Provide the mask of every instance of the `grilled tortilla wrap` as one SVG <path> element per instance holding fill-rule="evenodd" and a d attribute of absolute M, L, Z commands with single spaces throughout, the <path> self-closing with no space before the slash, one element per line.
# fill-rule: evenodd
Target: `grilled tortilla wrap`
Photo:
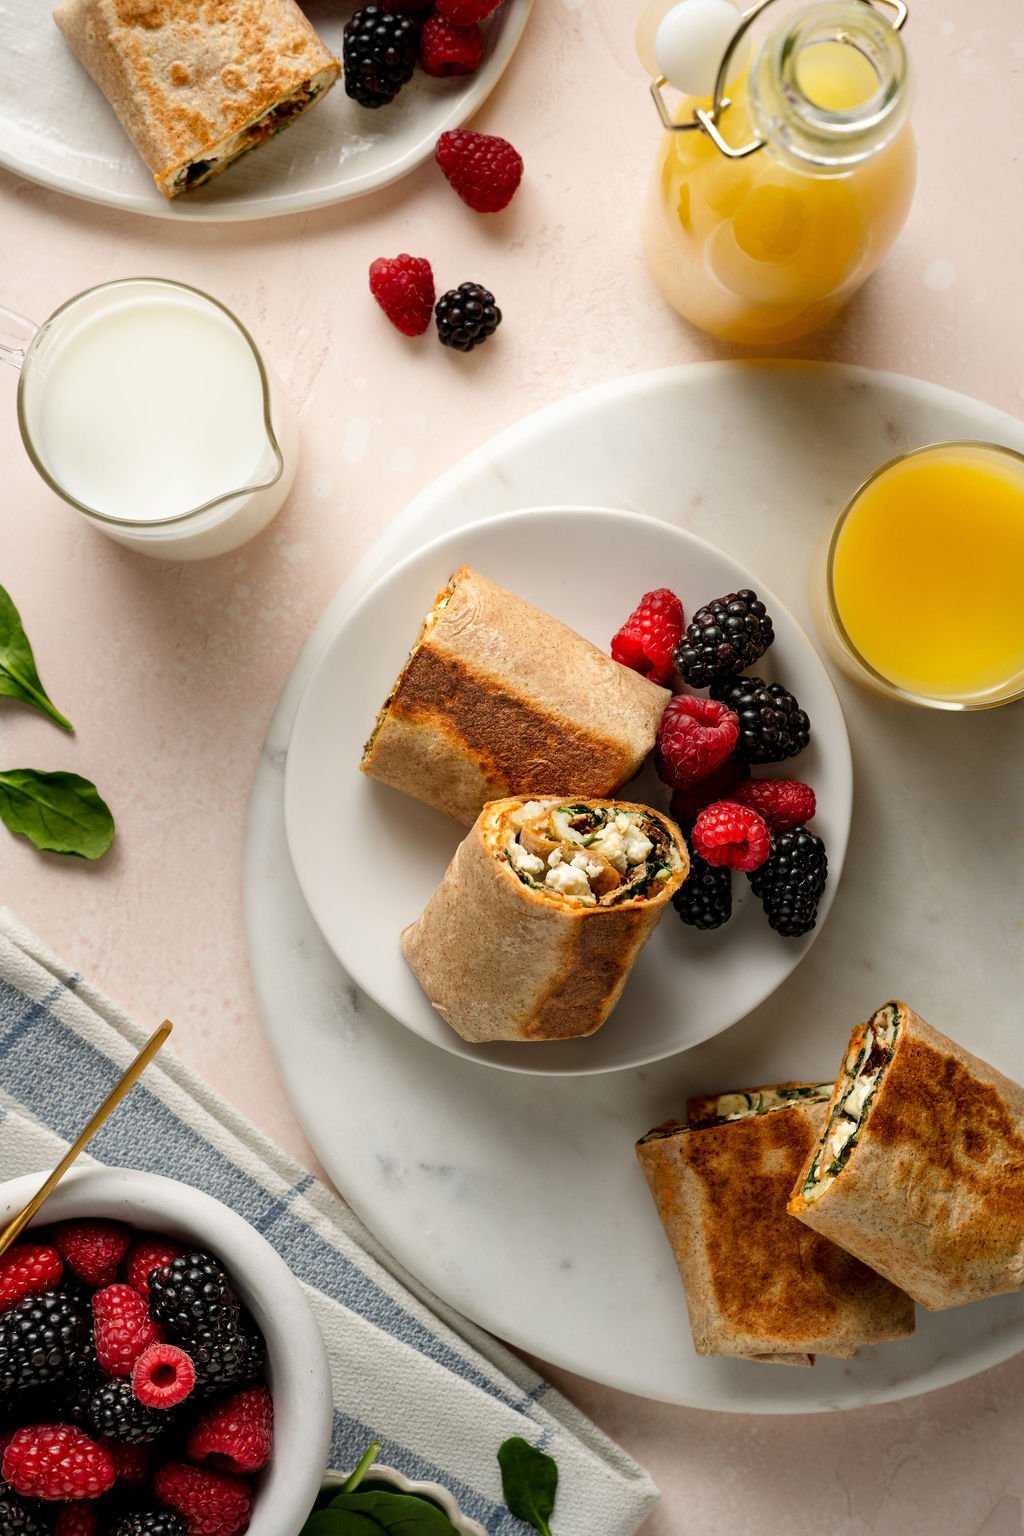
<path fill-rule="evenodd" d="M 817 1354 L 849 1358 L 863 1345 L 905 1337 L 915 1328 L 911 1298 L 833 1244 L 809 1233 L 785 1213 L 792 1178 L 816 1140 L 824 1120 L 831 1084 L 786 1084 L 691 1100 L 687 1106 L 689 1123 L 669 1122 L 650 1131 L 636 1149 L 682 1277 L 696 1353 L 809 1366 Z"/>
<path fill-rule="evenodd" d="M 806 1226 L 836 1242 L 886 1276 L 930 1310 L 940 1310 L 1017 1289 L 1024 1285 L 1024 1089 L 932 1028 L 903 1002 L 893 1001 L 855 1029 L 830 1100 L 825 1127 L 799 1173 L 788 1209 Z"/>
<path fill-rule="evenodd" d="M 401 935 L 402 951 L 433 1006 L 464 1039 L 475 1042 L 552 1040 L 592 1034 L 603 1024 L 616 1003 L 633 964 L 690 867 L 686 844 L 672 821 L 647 807 L 606 800 L 550 799 L 530 802 L 519 796 L 489 803 L 457 850 L 448 871 L 421 916 Z"/>
<path fill-rule="evenodd" d="M 170 199 L 205 182 L 296 119 L 335 83 L 341 68 L 293 0 L 62 0 L 53 16 L 73 51 L 107 98 L 164 196 Z"/>
<path fill-rule="evenodd" d="M 408 660 L 379 716 L 361 762 L 362 771 L 439 809 L 470 826 L 485 803 L 509 794 L 559 794 L 570 784 L 575 795 L 610 795 L 637 771 L 652 748 L 668 692 L 611 659 L 573 631 L 467 566 L 459 569 L 438 596 Z"/>

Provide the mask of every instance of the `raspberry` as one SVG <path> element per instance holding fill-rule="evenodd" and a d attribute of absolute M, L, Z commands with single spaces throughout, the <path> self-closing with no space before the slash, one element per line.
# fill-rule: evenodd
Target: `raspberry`
<path fill-rule="evenodd" d="M 58 1382 L 83 1365 L 87 1357 L 89 1341 L 89 1326 L 86 1304 L 79 1297 L 63 1292 L 49 1292 L 25 1298 L 0 1316 L 0 1402 L 4 1402 L 8 1394 Z"/>
<path fill-rule="evenodd" d="M 110 1453 L 114 1463 L 117 1483 L 121 1488 L 142 1488 L 149 1484 L 152 1459 L 152 1450 L 146 1445 L 131 1445 L 111 1440 L 101 1441 Z"/>
<path fill-rule="evenodd" d="M 191 1357 L 183 1350 L 167 1343 L 158 1343 L 146 1350 L 135 1363 L 132 1373 L 132 1389 L 139 1402 L 152 1409 L 167 1410 L 180 1404 L 191 1394 L 196 1382 L 196 1369 Z"/>
<path fill-rule="evenodd" d="M 386 9 L 393 14 L 408 16 L 421 20 L 429 14 L 434 8 L 433 0 L 390 0 Z"/>
<path fill-rule="evenodd" d="M 697 854 L 692 844 L 692 836 L 687 836 L 686 840 L 691 854 L 690 872 L 686 880 L 673 897 L 673 905 L 681 920 L 688 925 L 703 931 L 716 930 L 730 919 L 732 912 L 732 877 L 728 866 L 712 866 Z"/>
<path fill-rule="evenodd" d="M 170 1463 L 157 1470 L 154 1479 L 154 1490 L 158 1499 L 183 1518 L 190 1536 L 237 1536 L 248 1528 L 252 1505 L 252 1492 L 247 1484 L 235 1476 L 179 1463 Z"/>
<path fill-rule="evenodd" d="M 682 603 L 669 589 L 661 588 L 647 593 L 613 638 L 610 647 L 613 659 L 655 682 L 670 685 L 675 675 L 673 652 L 684 629 L 684 612 Z"/>
<path fill-rule="evenodd" d="M 25 1297 L 52 1289 L 60 1282 L 63 1274 L 63 1263 L 57 1250 L 50 1246 L 24 1242 L 13 1246 L 0 1259 L 0 1313 L 5 1312 Z"/>
<path fill-rule="evenodd" d="M 82 1220 L 60 1223 L 51 1230 L 53 1243 L 67 1264 L 78 1277 L 92 1287 L 97 1288 L 111 1284 L 116 1280 L 118 1267 L 131 1245 L 131 1235 L 124 1227 L 112 1222 L 101 1220 Z"/>
<path fill-rule="evenodd" d="M 76 1428 L 68 1425 L 48 1424 L 18 1430 L 3 1456 L 2 1476 L 21 1496 L 48 1501 L 66 1501 L 96 1498 L 109 1490 L 115 1479 L 114 1464 L 109 1452 Z"/>
<path fill-rule="evenodd" d="M 0 1531 L 6 1536 L 50 1536 L 50 1525 L 36 1513 L 30 1506 L 22 1502 L 11 1489 L 0 1486 Z"/>
<path fill-rule="evenodd" d="M 94 1293 L 92 1301 L 96 1355 L 101 1369 L 108 1377 L 129 1377 L 136 1360 L 151 1345 L 161 1339 L 161 1331 L 149 1314 L 145 1300 L 130 1285 L 114 1284 Z"/>
<path fill-rule="evenodd" d="M 821 839 L 801 826 L 779 834 L 773 840 L 771 854 L 766 863 L 751 876 L 751 887 L 760 900 L 771 927 L 783 937 L 801 937 L 815 927 L 818 902 L 827 882 L 828 866 L 825 846 Z"/>
<path fill-rule="evenodd" d="M 753 591 L 745 589 L 714 600 L 695 613 L 676 652 L 675 659 L 679 673 L 692 688 L 709 686 L 717 679 L 738 673 L 758 660 L 774 641 L 773 625 L 764 605 Z"/>
<path fill-rule="evenodd" d="M 441 343 L 462 352 L 470 351 L 494 334 L 502 320 L 501 310 L 496 306 L 493 294 L 479 284 L 467 282 L 441 296 L 435 308 L 436 325 Z"/>
<path fill-rule="evenodd" d="M 123 1281 L 137 1291 L 148 1301 L 150 1292 L 149 1277 L 154 1268 L 163 1267 L 185 1251 L 181 1246 L 159 1236 L 139 1238 L 129 1250 L 122 1265 L 121 1272 Z"/>
<path fill-rule="evenodd" d="M 373 261 L 369 269 L 369 284 L 371 292 L 388 318 L 403 335 L 413 337 L 425 333 L 431 322 L 435 297 L 435 284 L 430 263 L 425 259 L 402 253 L 393 259 L 379 258 Z"/>
<path fill-rule="evenodd" d="M 188 1441 L 187 1452 L 191 1461 L 238 1474 L 251 1474 L 259 1471 L 270 1460 L 273 1436 L 272 1430 L 273 1416 L 272 1400 L 266 1388 L 258 1387 L 237 1394 L 212 1408 L 196 1424 Z"/>
<path fill-rule="evenodd" d="M 166 1510 L 165 1511 L 137 1511 L 122 1517 L 112 1529 L 111 1536 L 189 1536 L 188 1528 L 182 1519 Z"/>
<path fill-rule="evenodd" d="M 735 747 L 738 734 L 738 723 L 734 714 L 718 701 L 680 694 L 669 701 L 659 723 L 656 750 L 656 765 L 659 776 L 673 789 L 684 789 L 699 782 L 724 763 Z"/>
<path fill-rule="evenodd" d="M 419 63 L 426 73 L 435 77 L 472 74 L 479 67 L 483 52 L 483 37 L 478 25 L 454 27 L 436 15 L 430 15 L 423 24 L 419 45 Z"/>
<path fill-rule="evenodd" d="M 740 799 L 738 789 L 745 781 L 749 772 L 745 764 L 740 763 L 734 758 L 729 758 L 718 768 L 694 785 L 685 786 L 674 791 L 670 803 L 670 816 L 679 823 L 692 823 L 706 806 L 721 800 Z"/>
<path fill-rule="evenodd" d="M 812 819 L 816 812 L 816 799 L 813 788 L 799 781 L 766 779 L 739 783 L 732 797 L 740 803 L 749 806 L 760 814 L 773 833 L 788 831 Z"/>
<path fill-rule="evenodd" d="M 801 709 L 795 696 L 780 684 L 768 683 L 758 677 L 743 677 L 712 685 L 712 694 L 737 713 L 740 733 L 735 755 L 751 764 L 782 761 L 801 752 L 809 744 L 810 726 L 806 713 Z"/>
<path fill-rule="evenodd" d="M 523 176 L 523 160 L 517 150 L 504 138 L 461 129 L 442 133 L 435 148 L 435 158 L 445 177 L 464 203 L 477 212 L 488 213 L 501 211 L 510 203 Z"/>
<path fill-rule="evenodd" d="M 100 1438 L 121 1444 L 144 1445 L 156 1440 L 170 1426 L 167 1417 L 150 1409 L 136 1398 L 128 1381 L 114 1380 L 102 1383 L 91 1396 L 87 1418 L 88 1427 Z"/>
<path fill-rule="evenodd" d="M 701 858 L 714 867 L 724 866 L 749 873 L 759 868 L 768 858 L 771 846 L 770 834 L 762 817 L 749 807 L 730 801 L 722 801 L 705 808 L 697 818 L 692 835 L 694 849 Z"/>
<path fill-rule="evenodd" d="M 497 10 L 503 0 L 437 0 L 436 10 L 439 17 L 454 26 L 464 26 L 481 22 Z"/>
<path fill-rule="evenodd" d="M 99 1511 L 92 1504 L 80 1503 L 76 1505 L 67 1505 L 58 1512 L 54 1528 L 54 1536 L 99 1536 L 101 1517 Z"/>
<path fill-rule="evenodd" d="M 356 11 L 345 25 L 343 39 L 344 82 L 346 93 L 364 107 L 377 108 L 390 103 L 412 76 L 415 67 L 419 26 L 409 15 L 393 15 L 377 4 L 369 4 Z"/>

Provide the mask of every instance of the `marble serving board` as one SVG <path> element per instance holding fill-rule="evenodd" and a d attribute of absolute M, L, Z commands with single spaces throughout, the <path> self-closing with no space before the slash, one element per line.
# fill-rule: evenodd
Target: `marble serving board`
<path fill-rule="evenodd" d="M 910 1396 L 972 1375 L 1024 1348 L 1024 1300 L 1017 1295 L 941 1314 L 919 1313 L 915 1338 L 801 1372 L 695 1357 L 675 1267 L 634 1157 L 633 1141 L 654 1124 L 680 1112 L 688 1094 L 785 1079 L 833 1076 L 851 1026 L 893 994 L 1018 1080 L 1024 1073 L 1019 997 L 1024 976 L 1024 826 L 1019 770 L 1022 716 L 1019 706 L 966 717 L 901 707 L 836 676 L 853 743 L 856 803 L 846 869 L 829 922 L 806 962 L 769 1001 L 720 1037 L 651 1067 L 586 1079 L 543 1079 L 495 1071 L 438 1051 L 387 1017 L 355 988 L 326 947 L 300 895 L 284 839 L 283 786 L 290 731 L 304 683 L 326 638 L 370 584 L 410 547 L 484 515 L 532 505 L 599 502 L 645 513 L 692 530 L 761 572 L 813 637 L 808 596 L 813 553 L 850 492 L 876 464 L 904 449 L 952 436 L 993 439 L 1024 451 L 1024 424 L 979 402 L 906 378 L 833 365 L 720 362 L 639 375 L 568 400 L 503 433 L 418 497 L 358 567 L 323 615 L 289 681 L 269 732 L 251 803 L 245 879 L 250 955 L 266 1027 L 297 1113 L 327 1171 L 365 1222 L 414 1276 L 478 1323 L 534 1354 L 594 1380 L 655 1399 L 722 1410 L 789 1413 L 825 1410 Z"/>

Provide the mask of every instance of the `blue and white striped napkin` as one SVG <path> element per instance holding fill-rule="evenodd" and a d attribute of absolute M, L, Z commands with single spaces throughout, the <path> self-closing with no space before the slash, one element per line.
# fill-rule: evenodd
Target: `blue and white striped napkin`
<path fill-rule="evenodd" d="M 333 1373 L 335 1408 L 332 1467 L 349 1471 L 371 1439 L 382 1441 L 381 1460 L 414 1478 L 436 1481 L 451 1489 L 464 1511 L 494 1536 L 525 1536 L 528 1528 L 504 1509 L 495 1452 L 503 1439 L 518 1434 L 558 1458 L 560 1485 L 554 1528 L 558 1536 L 632 1536 L 659 1495 L 647 1474 L 543 1380 L 488 1336 L 421 1291 L 419 1300 L 387 1254 L 336 1196 L 244 1121 L 198 1077 L 165 1051 L 91 1144 L 96 1160 L 168 1175 L 208 1192 L 240 1213 L 276 1247 L 305 1287 L 327 1342 Z M 0 909 L 0 1180 L 51 1167 L 148 1034 Z"/>

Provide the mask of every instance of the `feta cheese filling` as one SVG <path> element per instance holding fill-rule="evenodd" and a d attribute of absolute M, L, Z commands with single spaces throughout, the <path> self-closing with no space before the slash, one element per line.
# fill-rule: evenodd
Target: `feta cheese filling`
<path fill-rule="evenodd" d="M 893 1053 L 899 1029 L 899 1010 L 896 1004 L 887 1004 L 874 1015 L 848 1053 L 839 1090 L 822 1138 L 802 1190 L 804 1200 L 810 1203 L 820 1198 L 844 1167 L 852 1154 L 858 1134 L 867 1117 L 872 1100 Z"/>
<path fill-rule="evenodd" d="M 654 882 L 665 880 L 679 868 L 679 855 L 666 831 L 652 816 L 639 811 L 537 800 L 527 802 L 509 815 L 511 831 L 502 853 L 522 881 L 586 905 L 612 905 L 647 893 Z"/>
<path fill-rule="evenodd" d="M 754 1118 L 790 1107 L 796 1103 L 827 1103 L 832 1093 L 833 1083 L 823 1083 L 772 1087 L 721 1094 L 707 1100 L 708 1110 L 689 1122 L 672 1121 L 656 1128 L 643 1137 L 641 1143 L 690 1131 L 703 1130 L 749 1118 Z"/>

